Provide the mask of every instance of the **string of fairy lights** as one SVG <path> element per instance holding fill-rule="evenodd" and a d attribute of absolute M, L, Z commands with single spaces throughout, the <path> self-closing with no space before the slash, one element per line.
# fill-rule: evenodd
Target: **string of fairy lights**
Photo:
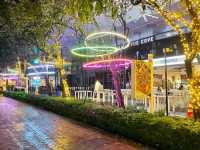
<path fill-rule="evenodd" d="M 194 109 L 199 109 L 200 107 L 200 79 L 199 81 L 200 77 L 200 73 L 195 73 L 198 74 L 194 77 L 192 78 L 194 79 L 190 80 L 189 88 L 191 89 L 190 91 L 192 102 Z"/>

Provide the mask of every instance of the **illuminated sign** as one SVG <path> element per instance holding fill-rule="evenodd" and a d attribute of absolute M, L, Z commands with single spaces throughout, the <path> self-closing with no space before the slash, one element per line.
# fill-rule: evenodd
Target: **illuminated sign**
<path fill-rule="evenodd" d="M 145 38 L 134 41 L 131 41 L 130 46 L 136 46 L 149 43 L 154 41 L 155 40 L 154 36 L 150 36 L 150 37 Z"/>

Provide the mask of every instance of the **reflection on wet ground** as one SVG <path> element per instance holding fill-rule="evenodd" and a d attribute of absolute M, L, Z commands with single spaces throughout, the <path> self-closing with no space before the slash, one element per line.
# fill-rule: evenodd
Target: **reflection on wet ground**
<path fill-rule="evenodd" d="M 10 98 L 0 97 L 0 150 L 47 150 L 51 149 L 60 150 L 119 150 L 140 150 L 149 149 L 137 144 L 107 133 L 101 130 L 85 125 L 76 122 L 46 111 L 33 107 L 33 106 L 16 101 Z"/>

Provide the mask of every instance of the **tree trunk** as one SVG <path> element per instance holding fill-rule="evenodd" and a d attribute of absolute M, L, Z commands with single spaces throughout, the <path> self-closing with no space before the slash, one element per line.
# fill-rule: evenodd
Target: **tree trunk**
<path fill-rule="evenodd" d="M 61 73 L 61 69 L 59 69 L 60 83 L 61 87 L 62 97 L 66 97 L 65 88 L 63 82 L 64 79 L 62 74 Z"/>
<path fill-rule="evenodd" d="M 186 72 L 189 79 L 193 78 L 192 77 L 193 70 L 192 67 L 192 60 L 185 60 Z"/>
<path fill-rule="evenodd" d="M 199 121 L 200 119 L 200 108 L 195 108 L 197 109 L 193 109 L 193 117 L 195 121 Z"/>
<path fill-rule="evenodd" d="M 187 75 L 189 79 L 189 86 L 190 96 L 190 100 L 192 104 L 193 108 L 193 117 L 195 121 L 200 120 L 200 87 L 199 89 L 200 85 L 200 75 L 196 74 L 198 73 L 193 73 L 192 61 L 188 60 L 185 61 L 186 67 L 186 69 Z"/>
<path fill-rule="evenodd" d="M 198 120 L 200 120 L 200 87 L 199 89 L 200 85 L 200 75 L 196 74 L 194 74 L 192 78 L 190 80 L 190 94 L 193 107 L 193 114 L 195 121 Z"/>
<path fill-rule="evenodd" d="M 47 91 L 49 96 L 52 96 L 52 92 L 50 82 L 49 84 L 49 79 L 48 75 L 45 75 L 45 79 L 47 87 Z"/>
<path fill-rule="evenodd" d="M 65 88 L 63 82 L 63 78 L 61 76 L 61 85 L 62 97 L 66 97 Z"/>

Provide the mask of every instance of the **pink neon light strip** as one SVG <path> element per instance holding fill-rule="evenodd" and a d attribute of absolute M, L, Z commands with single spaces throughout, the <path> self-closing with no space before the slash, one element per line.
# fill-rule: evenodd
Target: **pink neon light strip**
<path fill-rule="evenodd" d="M 88 68 L 93 69 L 100 69 L 110 67 L 114 65 L 120 67 L 127 66 L 131 64 L 132 62 L 132 60 L 128 59 L 110 59 L 108 60 L 103 60 L 90 62 L 83 65 L 83 68 L 90 69 Z"/>

